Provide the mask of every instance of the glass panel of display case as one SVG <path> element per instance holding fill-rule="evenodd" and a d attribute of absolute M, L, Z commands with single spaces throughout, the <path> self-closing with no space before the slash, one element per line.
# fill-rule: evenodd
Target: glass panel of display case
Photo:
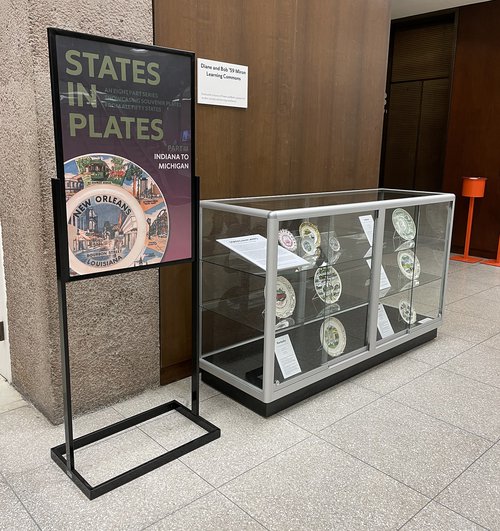
<path fill-rule="evenodd" d="M 202 358 L 239 378 L 249 381 L 247 374 L 262 366 L 263 362 L 263 343 L 265 299 L 264 295 L 265 281 L 265 269 L 246 259 L 218 240 L 256 236 L 264 239 L 267 234 L 267 219 L 204 208 L 202 218 L 202 293 L 201 301 L 202 312 Z M 252 384 L 262 387 L 262 382 L 251 380 Z"/>
<path fill-rule="evenodd" d="M 379 309 L 379 317 L 383 320 L 387 317 L 389 322 L 385 328 L 385 332 L 381 332 L 382 324 L 379 323 L 378 335 L 380 340 L 390 336 L 391 326 L 395 334 L 407 329 L 424 323 L 439 316 L 442 308 L 441 296 L 447 258 L 446 232 L 451 214 L 451 203 L 435 203 L 425 205 L 391 209 L 386 211 L 382 265 L 391 286 L 381 292 L 381 303 L 384 307 Z"/>
<path fill-rule="evenodd" d="M 449 203 L 438 203 L 434 204 L 421 205 L 418 211 L 417 232 L 414 253 L 415 272 L 414 277 L 420 271 L 419 277 L 414 280 L 414 286 L 412 294 L 412 304 L 416 317 L 411 323 L 412 327 L 426 322 L 431 318 L 436 318 L 441 314 L 443 285 L 446 265 L 448 259 L 447 252 L 446 231 L 451 213 L 451 207 Z M 434 279 L 428 282 L 429 278 Z"/>
<path fill-rule="evenodd" d="M 415 285 L 421 282 L 425 283 L 435 281 L 436 277 L 432 275 L 422 274 L 418 260 L 415 256 L 419 210 L 419 206 L 406 206 L 395 208 L 387 209 L 385 215 L 383 247 L 377 334 L 378 340 L 385 340 L 408 330 L 412 319 L 412 291 Z"/>
<path fill-rule="evenodd" d="M 253 236 L 262 239 L 267 237 L 267 219 L 248 215 L 204 208 L 202 212 L 202 240 L 201 259 L 204 261 L 257 275 L 265 276 L 265 262 L 258 265 L 228 247 L 232 243 L 228 240 L 249 238 Z M 263 246 L 265 256 L 265 240 Z"/>
<path fill-rule="evenodd" d="M 374 202 L 391 199 L 402 199 L 429 195 L 429 193 L 423 193 L 415 191 L 373 189 L 371 190 L 356 190 L 341 192 L 330 192 L 284 196 L 267 196 L 226 200 L 222 201 L 225 203 L 259 209 L 267 211 L 277 211 L 287 209 L 302 209 L 326 206 L 346 204 L 354 204 L 364 202 Z"/>
<path fill-rule="evenodd" d="M 325 364 L 331 365 L 333 358 L 341 359 L 346 355 L 367 347 L 366 322 L 371 271 L 366 259 L 371 253 L 375 212 L 318 217 L 281 222 L 278 235 L 279 244 L 302 257 L 309 262 L 307 266 L 292 271 L 280 272 L 278 279 L 276 309 L 277 307 L 276 346 L 283 352 L 276 352 L 275 382 L 280 383 L 292 377 L 318 368 Z M 287 355 L 295 369 L 289 372 L 283 369 L 282 357 Z"/>

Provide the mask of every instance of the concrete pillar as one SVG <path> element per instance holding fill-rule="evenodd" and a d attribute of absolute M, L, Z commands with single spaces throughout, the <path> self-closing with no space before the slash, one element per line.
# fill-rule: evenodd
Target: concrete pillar
<path fill-rule="evenodd" d="M 0 0 L 0 15 L 3 27 L 0 33 L 0 186 L 0 214 L 2 223 L 13 385 L 54 423 L 62 421 L 62 403 L 56 280 L 50 179 L 55 176 L 55 164 L 46 27 L 56 27 L 144 43 L 152 43 L 153 33 L 151 0 L 101 2 L 97 0 L 75 2 L 67 0 Z M 91 410 L 159 384 L 159 294 L 157 269 L 76 282 L 68 287 L 68 301 L 73 393 L 75 413 Z"/>

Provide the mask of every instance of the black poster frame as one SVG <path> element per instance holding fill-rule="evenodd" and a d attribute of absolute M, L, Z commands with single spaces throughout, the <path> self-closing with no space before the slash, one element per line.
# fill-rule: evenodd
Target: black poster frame
<path fill-rule="evenodd" d="M 191 184 L 192 197 L 191 212 L 192 247 L 191 258 L 71 277 L 69 263 L 65 192 L 64 163 L 62 144 L 61 117 L 59 105 L 59 90 L 56 49 L 56 36 L 61 35 L 150 50 L 183 54 L 191 57 L 191 95 L 194 95 L 194 70 L 195 58 L 194 53 L 139 44 L 52 28 L 48 28 L 49 52 L 53 110 L 57 179 L 52 179 L 52 190 L 56 256 L 62 380 L 65 435 L 65 442 L 51 449 L 51 457 L 81 491 L 92 500 L 214 440 L 220 437 L 220 429 L 199 415 L 199 383 L 200 379 L 199 360 L 200 339 L 199 320 L 199 179 L 194 173 L 195 150 L 194 119 L 194 96 L 191 100 L 191 139 L 191 167 L 192 171 Z M 174 400 L 127 418 L 75 439 L 73 432 L 73 412 L 71 392 L 70 351 L 69 345 L 66 289 L 69 282 L 139 270 L 170 266 L 181 263 L 192 263 L 192 346 L 191 409 Z M 97 485 L 91 485 L 75 467 L 75 451 L 86 446 L 173 410 L 179 413 L 207 432 L 196 438 Z"/>
<path fill-rule="evenodd" d="M 64 164 L 63 141 L 61 122 L 62 118 L 60 104 L 60 91 L 58 71 L 57 48 L 56 39 L 58 35 L 108 44 L 115 45 L 185 56 L 190 57 L 191 83 L 190 89 L 191 107 L 190 111 L 191 117 L 191 180 L 195 179 L 196 144 L 195 139 L 196 134 L 195 121 L 195 72 L 196 58 L 193 52 L 151 45 L 142 44 L 99 36 L 55 28 L 48 28 L 49 58 L 50 73 L 52 92 L 52 104 L 57 178 L 64 182 Z M 69 275 L 69 259 L 62 264 L 65 268 L 63 272 L 67 277 L 67 281 L 69 282 L 133 271 L 193 262 L 196 251 L 196 243 L 192 238 L 191 258 L 175 260 L 147 265 L 142 265 L 108 271 L 82 274 L 74 276 Z M 67 240 L 67 228 L 65 224 L 64 233 Z M 194 208 L 194 200 L 191 207 Z"/>

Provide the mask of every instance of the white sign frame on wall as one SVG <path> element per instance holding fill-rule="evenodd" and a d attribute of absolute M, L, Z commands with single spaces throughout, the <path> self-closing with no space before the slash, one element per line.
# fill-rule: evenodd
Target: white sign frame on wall
<path fill-rule="evenodd" d="M 197 58 L 197 103 L 200 104 L 224 106 L 242 108 L 248 108 L 248 66 L 200 58 Z"/>

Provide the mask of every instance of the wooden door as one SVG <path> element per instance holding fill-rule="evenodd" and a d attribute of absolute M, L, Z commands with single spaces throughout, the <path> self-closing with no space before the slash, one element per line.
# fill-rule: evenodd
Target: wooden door
<path fill-rule="evenodd" d="M 429 21 L 420 21 L 413 23 L 393 24 L 390 66 L 388 80 L 388 100 L 383 153 L 383 163 L 381 169 L 381 183 L 384 187 L 436 191 L 442 190 L 451 75 L 455 34 L 454 14 Z"/>
<path fill-rule="evenodd" d="M 357 2 L 349 0 L 222 0 L 212 1 L 190 0 L 155 0 L 154 5 L 155 42 L 160 45 L 195 51 L 198 57 L 240 64 L 249 66 L 249 109 L 197 105 L 196 156 L 197 172 L 200 176 L 202 199 L 374 187 L 378 181 L 389 27 L 389 0 L 368 0 Z M 189 292 L 190 266 L 161 269 L 161 326 L 162 382 L 166 382 L 188 370 L 191 347 Z"/>

